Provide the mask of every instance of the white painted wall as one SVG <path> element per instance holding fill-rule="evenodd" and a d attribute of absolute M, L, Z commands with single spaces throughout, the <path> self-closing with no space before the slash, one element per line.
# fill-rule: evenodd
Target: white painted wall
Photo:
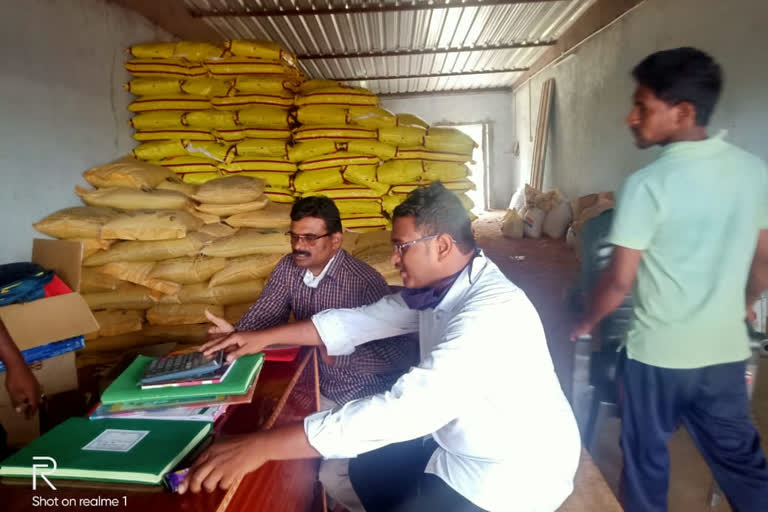
<path fill-rule="evenodd" d="M 514 129 L 512 113 L 510 108 L 511 94 L 503 92 L 472 93 L 429 95 L 418 95 L 403 97 L 383 97 L 381 106 L 396 113 L 411 113 L 421 117 L 430 124 L 465 124 L 482 122 L 488 124 L 489 157 L 488 162 L 489 184 L 489 199 L 491 208 L 506 208 L 517 181 L 514 172 L 514 161 L 512 153 L 513 143 L 511 135 Z"/>
<path fill-rule="evenodd" d="M 627 176 L 653 159 L 659 150 L 637 150 L 624 121 L 630 107 L 634 85 L 630 71 L 640 60 L 654 51 L 683 46 L 695 46 L 709 53 L 723 66 L 725 77 L 724 91 L 710 126 L 712 135 L 721 129 L 729 130 L 728 140 L 768 160 L 768 149 L 765 132 L 768 116 L 768 70 L 765 57 L 768 52 L 768 38 L 765 34 L 765 23 L 768 18 L 768 3 L 764 0 L 649 0 L 578 47 L 573 55 L 546 69 L 514 93 L 516 137 L 521 143 L 517 170 L 527 180 L 533 146 L 530 135 L 535 129 L 541 88 L 544 80 L 554 77 L 556 81 L 544 188 L 557 187 L 570 198 L 600 190 L 617 190 Z"/>
<path fill-rule="evenodd" d="M 129 77 L 123 66 L 126 56 L 123 49 L 132 44 L 154 40 L 168 40 L 169 36 L 139 15 L 108 2 L 92 0 L 0 0 L 0 99 L 0 241 L 0 263 L 28 260 L 31 253 L 32 238 L 40 235 L 32 229 L 32 223 L 60 208 L 81 204 L 73 191 L 74 184 L 83 183 L 80 174 L 91 166 L 109 161 L 129 151 L 133 146 L 126 107 L 132 98 L 121 86 Z"/>

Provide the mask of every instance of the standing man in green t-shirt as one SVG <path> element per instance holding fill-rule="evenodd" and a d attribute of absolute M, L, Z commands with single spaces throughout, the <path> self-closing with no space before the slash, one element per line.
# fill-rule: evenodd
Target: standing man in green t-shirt
<path fill-rule="evenodd" d="M 633 106 L 627 121 L 639 148 L 664 147 L 657 160 L 629 177 L 620 194 L 609 240 L 616 246 L 611 264 L 600 277 L 587 318 L 572 331 L 572 339 L 591 331 L 604 317 L 619 306 L 628 292 L 633 292 L 635 301 L 633 324 L 627 339 L 621 443 L 624 455 L 622 498 L 627 512 L 666 511 L 669 473 L 668 441 L 681 423 L 687 428 L 735 511 L 768 511 L 768 466 L 760 445 L 760 436 L 751 421 L 745 379 L 745 361 L 750 356 L 744 312 L 768 285 L 764 278 L 768 249 L 768 206 L 768 170 L 762 160 L 716 137 L 708 137 L 707 125 L 720 93 L 722 82 L 720 66 L 707 54 L 688 47 L 654 53 L 643 60 L 632 72 L 637 84 Z"/>

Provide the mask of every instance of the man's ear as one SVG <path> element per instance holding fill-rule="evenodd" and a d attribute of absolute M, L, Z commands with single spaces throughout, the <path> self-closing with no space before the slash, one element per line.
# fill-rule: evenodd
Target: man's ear
<path fill-rule="evenodd" d="M 441 260 L 445 259 L 449 254 L 452 248 L 456 245 L 454 244 L 451 236 L 446 234 L 442 234 L 437 237 L 437 241 L 438 259 Z"/>
<path fill-rule="evenodd" d="M 694 105 L 689 102 L 684 101 L 676 105 L 677 115 L 677 121 L 680 126 L 688 126 L 692 127 L 697 124 L 696 119 L 696 109 Z"/>
<path fill-rule="evenodd" d="M 337 250 L 342 247 L 343 239 L 343 235 L 340 231 L 331 235 L 330 236 L 333 250 Z"/>

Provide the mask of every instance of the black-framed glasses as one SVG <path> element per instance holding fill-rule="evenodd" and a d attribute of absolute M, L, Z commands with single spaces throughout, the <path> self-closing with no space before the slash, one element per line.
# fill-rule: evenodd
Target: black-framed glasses
<path fill-rule="evenodd" d="M 399 243 L 393 243 L 392 249 L 394 253 L 402 256 L 404 250 L 413 245 L 419 242 L 430 240 L 436 238 L 441 235 L 432 235 L 420 238 L 411 241 Z"/>
<path fill-rule="evenodd" d="M 331 235 L 331 233 L 327 233 L 322 235 L 310 234 L 297 234 L 289 231 L 285 234 L 290 237 L 290 241 L 294 244 L 302 241 L 310 245 L 312 245 L 320 239 Z"/>

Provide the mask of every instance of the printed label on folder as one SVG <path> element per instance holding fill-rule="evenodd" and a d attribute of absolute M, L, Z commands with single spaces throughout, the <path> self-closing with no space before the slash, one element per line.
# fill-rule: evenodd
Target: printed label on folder
<path fill-rule="evenodd" d="M 100 434 L 85 446 L 82 450 L 121 452 L 128 452 L 147 435 L 149 431 L 128 430 L 116 429 L 107 429 Z"/>

